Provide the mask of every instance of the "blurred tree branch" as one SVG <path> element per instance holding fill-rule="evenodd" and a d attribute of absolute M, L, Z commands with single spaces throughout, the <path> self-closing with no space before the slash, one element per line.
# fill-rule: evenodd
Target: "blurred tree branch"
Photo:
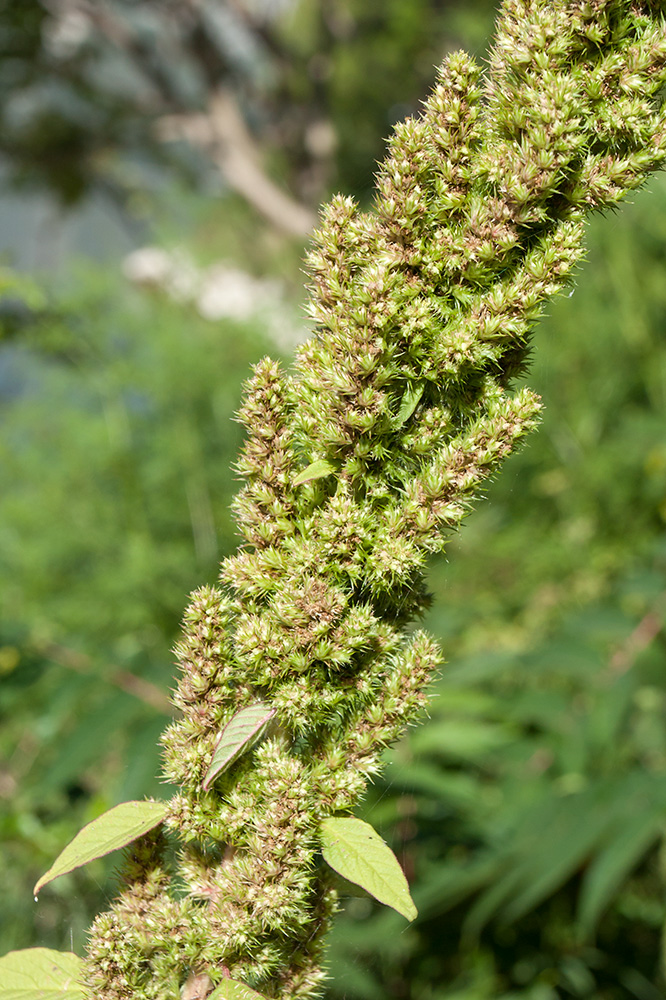
<path fill-rule="evenodd" d="M 121 51 L 139 76 L 147 82 L 155 98 L 153 113 L 163 110 L 171 112 L 166 118 L 159 117 L 153 134 L 160 141 L 183 140 L 208 157 L 230 187 L 246 200 L 275 227 L 296 237 L 304 237 L 312 230 L 316 217 L 314 212 L 294 198 L 267 175 L 262 165 L 260 149 L 244 120 L 237 101 L 226 83 L 234 74 L 211 37 L 211 19 L 207 4 L 194 1 L 169 12 L 180 30 L 179 41 L 187 62 L 196 61 L 202 73 L 207 91 L 202 108 L 182 106 L 189 103 L 150 37 L 141 35 L 140 29 L 123 16 L 117 4 L 84 0 L 43 0 L 46 9 L 61 27 L 74 18 L 83 32 L 85 24 L 100 39 Z M 256 23 L 246 14 L 244 22 L 248 31 L 256 32 Z M 228 10 L 237 10 L 236 4 Z"/>
<path fill-rule="evenodd" d="M 416 110 L 429 85 L 432 70 L 447 49 L 461 45 L 451 18 L 462 0 L 416 0 L 407 7 L 378 0 L 347 0 L 344 7 L 315 0 L 284 0 L 280 3 L 239 0 L 149 0 L 137 5 L 121 0 L 5 0 L 0 45 L 0 149 L 13 183 L 52 191 L 67 206 L 94 189 L 119 202 L 155 183 L 155 167 L 164 174 L 181 174 L 188 184 L 210 189 L 219 177 L 276 228 L 301 237 L 311 229 L 317 207 L 333 188 L 349 190 L 364 198 L 369 192 L 374 163 L 382 157 L 384 138 L 396 118 Z M 494 10 L 493 0 L 474 0 L 481 21 Z"/>
<path fill-rule="evenodd" d="M 129 671 L 112 667 L 106 667 L 101 675 L 107 682 L 164 714 L 171 715 L 173 710 L 168 695 L 151 682 Z M 89 656 L 79 651 L 66 647 L 54 642 L 49 642 L 38 646 L 39 653 L 59 665 L 82 674 L 91 674 L 94 670 L 93 662 Z"/>
<path fill-rule="evenodd" d="M 165 116 L 157 122 L 156 133 L 162 140 L 184 139 L 192 145 L 205 151 L 223 176 L 230 187 L 244 198 L 278 229 L 298 237 L 306 236 L 314 227 L 316 216 L 309 208 L 293 199 L 268 176 L 261 166 L 258 148 L 245 123 L 234 95 L 229 89 L 222 89 L 211 95 L 207 113 Z"/>
<path fill-rule="evenodd" d="M 641 619 L 636 626 L 614 653 L 610 661 L 608 673 L 613 678 L 620 676 L 630 670 L 634 665 L 639 654 L 649 647 L 662 631 L 664 624 L 664 613 L 666 609 L 666 595 L 662 594 L 653 605 Z"/>

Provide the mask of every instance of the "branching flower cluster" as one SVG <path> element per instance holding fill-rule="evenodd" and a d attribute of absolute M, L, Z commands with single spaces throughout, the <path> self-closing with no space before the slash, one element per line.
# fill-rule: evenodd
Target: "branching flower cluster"
<path fill-rule="evenodd" d="M 321 988 L 323 939 L 336 907 L 336 892 L 320 853 L 320 826 L 327 817 L 349 814 L 381 764 L 382 751 L 417 720 L 441 655 L 431 637 L 411 626 L 429 602 L 423 575 L 428 554 L 442 551 L 491 474 L 536 424 L 541 403 L 532 391 L 514 384 L 526 365 L 531 331 L 548 299 L 565 286 L 581 257 L 584 215 L 615 206 L 664 161 L 666 120 L 658 93 L 666 78 L 666 3 L 650 0 L 504 0 L 486 77 L 464 52 L 447 57 L 421 115 L 398 126 L 378 175 L 374 210 L 364 213 L 348 198 L 336 197 L 325 210 L 309 263 L 316 334 L 302 349 L 290 374 L 268 359 L 257 364 L 240 415 L 248 432 L 237 470 L 246 481 L 234 506 L 244 545 L 222 565 L 221 584 L 194 593 L 178 650 L 182 673 L 174 700 L 182 715 L 163 735 L 165 777 L 181 789 L 169 805 L 165 833 L 149 833 L 134 845 L 120 898 L 92 926 L 84 985 L 100 1000 L 171 1000 L 206 996 L 228 978 L 279 1000 L 315 997 Z M 261 739 L 203 788 L 220 733 L 235 713 L 260 702 L 272 713 Z M 176 862 L 168 865 L 164 843 L 177 844 Z"/>

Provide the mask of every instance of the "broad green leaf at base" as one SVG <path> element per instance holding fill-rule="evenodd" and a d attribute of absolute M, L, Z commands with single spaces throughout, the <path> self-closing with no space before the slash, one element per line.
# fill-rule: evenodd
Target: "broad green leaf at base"
<path fill-rule="evenodd" d="M 0 1000 L 83 1000 L 84 994 L 83 987 L 78 984 L 82 970 L 82 960 L 71 952 L 61 952 L 44 948 L 32 948 L 27 950 L 13 951 L 0 958 Z"/>
<path fill-rule="evenodd" d="M 415 919 L 417 911 L 410 894 L 407 881 L 396 857 L 372 826 L 356 818 L 331 817 L 323 821 L 321 826 L 322 848 L 323 857 L 332 868 L 349 881 L 360 886 L 377 900 L 391 907 L 409 920 Z"/>
<path fill-rule="evenodd" d="M 160 801 L 131 801 L 119 805 L 109 810 L 85 826 L 64 849 L 51 867 L 37 882 L 33 890 L 36 897 L 42 887 L 58 877 L 129 844 L 162 822 L 168 811 L 168 804 Z"/>

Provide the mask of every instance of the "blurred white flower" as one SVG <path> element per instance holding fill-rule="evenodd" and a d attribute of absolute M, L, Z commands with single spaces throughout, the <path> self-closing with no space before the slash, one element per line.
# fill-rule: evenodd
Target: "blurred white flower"
<path fill-rule="evenodd" d="M 197 298 L 196 305 L 200 315 L 209 320 L 214 320 L 226 317 L 242 320 L 250 318 L 256 311 L 259 288 L 260 284 L 245 272 L 220 265 L 214 265 L 206 271 L 203 277 Z"/>
<path fill-rule="evenodd" d="M 243 319 L 249 318 L 266 306 L 279 305 L 281 298 L 281 290 L 278 282 L 255 279 L 245 272 L 216 263 L 204 273 L 196 304 L 199 312 L 203 317 L 212 320 L 224 317 Z"/>
<path fill-rule="evenodd" d="M 197 296 L 201 282 L 201 275 L 196 265 L 184 250 L 176 249 L 171 254 L 171 266 L 163 286 L 170 297 L 179 302 L 190 302 Z"/>
<path fill-rule="evenodd" d="M 122 268 L 124 276 L 133 283 L 145 286 L 161 288 L 177 301 L 185 302 L 193 299 L 198 292 L 200 277 L 198 270 L 189 257 L 181 250 L 177 249 L 170 252 L 160 248 L 148 246 L 134 250 L 124 258 Z"/>
<path fill-rule="evenodd" d="M 124 276 L 130 281 L 139 285 L 158 286 L 164 286 L 172 266 L 171 255 L 166 251 L 156 247 L 142 247 L 131 252 L 124 259 L 122 267 Z"/>
<path fill-rule="evenodd" d="M 68 59 L 75 55 L 80 48 L 88 39 L 92 33 L 92 27 L 90 19 L 86 13 L 73 5 L 64 5 L 62 10 L 54 17 L 45 19 L 42 31 L 45 48 L 55 59 Z"/>
<path fill-rule="evenodd" d="M 255 278 L 246 272 L 222 263 L 216 263 L 205 269 L 198 269 L 189 256 L 181 249 L 170 251 L 155 247 L 142 247 L 130 253 L 123 262 L 123 272 L 126 278 L 135 284 L 161 289 L 173 299 L 180 302 L 191 302 L 204 319 L 213 322 L 223 319 L 246 321 L 257 318 L 276 345 L 283 350 L 289 350 L 304 340 L 309 333 L 304 322 L 297 322 L 293 310 L 284 299 L 280 281 Z"/>

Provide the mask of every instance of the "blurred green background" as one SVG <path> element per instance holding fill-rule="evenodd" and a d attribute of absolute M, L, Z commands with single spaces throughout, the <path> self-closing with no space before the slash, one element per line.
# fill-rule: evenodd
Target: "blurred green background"
<path fill-rule="evenodd" d="M 233 418 L 250 365 L 265 353 L 286 357 L 304 334 L 302 261 L 308 218 L 333 189 L 369 200 L 374 166 L 393 121 L 417 109 L 444 53 L 462 44 L 482 59 L 495 12 L 492 2 L 431 0 L 222 0 L 193 5 L 166 2 L 77 4 L 9 0 L 0 11 L 0 422 L 0 952 L 32 945 L 81 949 L 89 920 L 114 892 L 113 858 L 54 882 L 34 904 L 31 885 L 81 825 L 120 800 L 160 793 L 156 739 L 170 715 L 171 653 L 189 590 L 216 577 L 217 562 L 237 544 L 229 512 L 240 429 Z M 546 402 L 542 427 L 505 468 L 429 580 L 435 601 L 426 625 L 440 638 L 447 662 L 433 692 L 428 720 L 390 754 L 391 764 L 365 800 L 363 812 L 392 844 L 408 873 L 421 918 L 413 926 L 361 896 L 346 899 L 331 940 L 330 1000 L 565 1000 L 658 1000 L 666 996 L 660 956 L 665 913 L 666 693 L 664 618 L 666 611 L 666 178 L 658 177 L 620 213 L 595 219 L 574 293 L 555 302 L 536 334 L 531 381 Z M 238 162 L 258 171 L 251 192 L 238 182 Z"/>

